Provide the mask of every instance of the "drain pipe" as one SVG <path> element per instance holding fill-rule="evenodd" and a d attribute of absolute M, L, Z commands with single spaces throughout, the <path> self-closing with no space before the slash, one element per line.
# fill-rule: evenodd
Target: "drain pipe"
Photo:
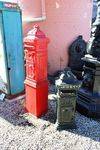
<path fill-rule="evenodd" d="M 25 22 L 33 22 L 42 21 L 46 20 L 46 16 L 41 16 L 43 17 L 34 18 L 30 17 L 26 17 L 22 18 L 22 21 Z"/>

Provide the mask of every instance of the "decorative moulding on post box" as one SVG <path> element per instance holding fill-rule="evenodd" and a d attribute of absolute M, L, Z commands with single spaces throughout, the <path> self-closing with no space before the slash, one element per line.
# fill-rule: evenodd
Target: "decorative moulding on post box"
<path fill-rule="evenodd" d="M 48 37 L 41 31 L 38 25 L 34 25 L 36 26 L 33 26 L 32 30 L 29 31 L 27 35 L 24 39 L 24 46 L 26 65 L 26 74 L 25 85 L 26 97 L 25 108 L 27 112 L 32 114 L 36 116 L 37 117 L 39 117 L 47 112 L 48 108 L 48 86 L 47 73 L 47 69 L 48 57 L 47 48 L 49 41 Z"/>

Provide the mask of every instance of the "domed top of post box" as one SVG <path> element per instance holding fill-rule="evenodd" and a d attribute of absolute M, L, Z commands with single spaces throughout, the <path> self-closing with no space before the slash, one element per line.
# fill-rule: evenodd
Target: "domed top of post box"
<path fill-rule="evenodd" d="M 29 31 L 27 35 L 30 36 L 37 38 L 46 38 L 45 34 L 41 31 L 39 26 L 38 25 L 34 25 L 33 29 Z"/>
<path fill-rule="evenodd" d="M 38 25 L 34 25 L 32 29 L 32 30 L 29 31 L 27 35 L 24 39 L 24 47 L 25 51 L 36 51 L 34 52 L 39 51 L 47 51 L 47 46 L 49 42 L 49 38 L 47 37 L 46 36 L 40 29 Z"/>
<path fill-rule="evenodd" d="M 49 41 L 45 34 L 41 31 L 39 26 L 38 25 L 34 25 L 32 29 L 28 32 L 26 37 L 24 39 L 24 44 L 29 44 L 29 46 L 31 42 L 32 46 L 34 42 L 41 39 L 47 39 L 45 40 Z"/>

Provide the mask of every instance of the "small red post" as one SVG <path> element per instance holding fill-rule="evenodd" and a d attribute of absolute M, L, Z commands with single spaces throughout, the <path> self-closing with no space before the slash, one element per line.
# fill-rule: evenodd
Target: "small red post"
<path fill-rule="evenodd" d="M 26 100 L 25 107 L 27 111 L 28 112 L 38 117 L 42 116 L 41 115 L 46 113 L 48 109 L 48 88 L 47 71 L 47 59 L 48 61 L 47 54 L 47 46 L 49 42 L 49 40 L 45 35 L 40 29 L 39 26 L 35 25 L 31 31 L 29 31 L 27 35 L 24 39 L 25 58 L 26 60 L 26 75 L 25 84 L 26 96 Z"/>

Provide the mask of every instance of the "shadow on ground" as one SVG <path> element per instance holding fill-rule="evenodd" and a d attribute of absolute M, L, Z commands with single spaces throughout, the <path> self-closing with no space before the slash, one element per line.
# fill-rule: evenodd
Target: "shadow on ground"
<path fill-rule="evenodd" d="M 88 118 L 84 116 L 77 112 L 76 111 L 75 117 L 76 129 L 65 129 L 68 131 L 74 134 L 77 134 L 83 136 L 83 137 L 87 137 L 95 141 L 100 142 L 100 119 L 96 119 Z M 56 120 L 56 102 L 57 104 L 55 96 L 53 94 L 52 99 L 49 100 L 49 109 L 48 113 L 44 116 L 43 115 L 42 119 L 52 122 L 51 123 L 55 124 Z M 61 133 L 64 130 L 60 130 Z"/>
<path fill-rule="evenodd" d="M 10 101 L 6 101 L 0 102 L 0 117 L 1 117 L 11 123 L 15 126 L 33 126 L 33 124 L 29 123 L 27 119 L 26 120 L 24 116 L 23 118 L 23 114 L 25 113 L 24 106 L 24 100 L 13 101 L 9 100 Z"/>
<path fill-rule="evenodd" d="M 28 120 L 23 117 L 24 112 L 25 114 L 24 107 L 24 100 L 17 100 L 19 101 L 7 102 L 9 101 L 0 102 L 0 118 L 2 118 L 6 120 L 15 126 L 34 126 L 34 124 L 30 123 Z M 100 141 L 100 121 L 98 120 L 94 120 L 90 118 L 88 118 L 76 112 L 76 124 L 77 128 L 72 130 L 68 130 L 69 132 L 86 137 L 90 137 L 89 138 L 94 140 L 95 141 Z M 49 100 L 49 106 L 48 113 L 40 118 L 42 123 L 45 119 L 45 121 L 50 122 L 50 126 L 54 126 L 54 125 L 56 121 L 56 98 L 54 92 L 53 94 Z M 60 132 L 62 132 L 61 130 Z"/>

